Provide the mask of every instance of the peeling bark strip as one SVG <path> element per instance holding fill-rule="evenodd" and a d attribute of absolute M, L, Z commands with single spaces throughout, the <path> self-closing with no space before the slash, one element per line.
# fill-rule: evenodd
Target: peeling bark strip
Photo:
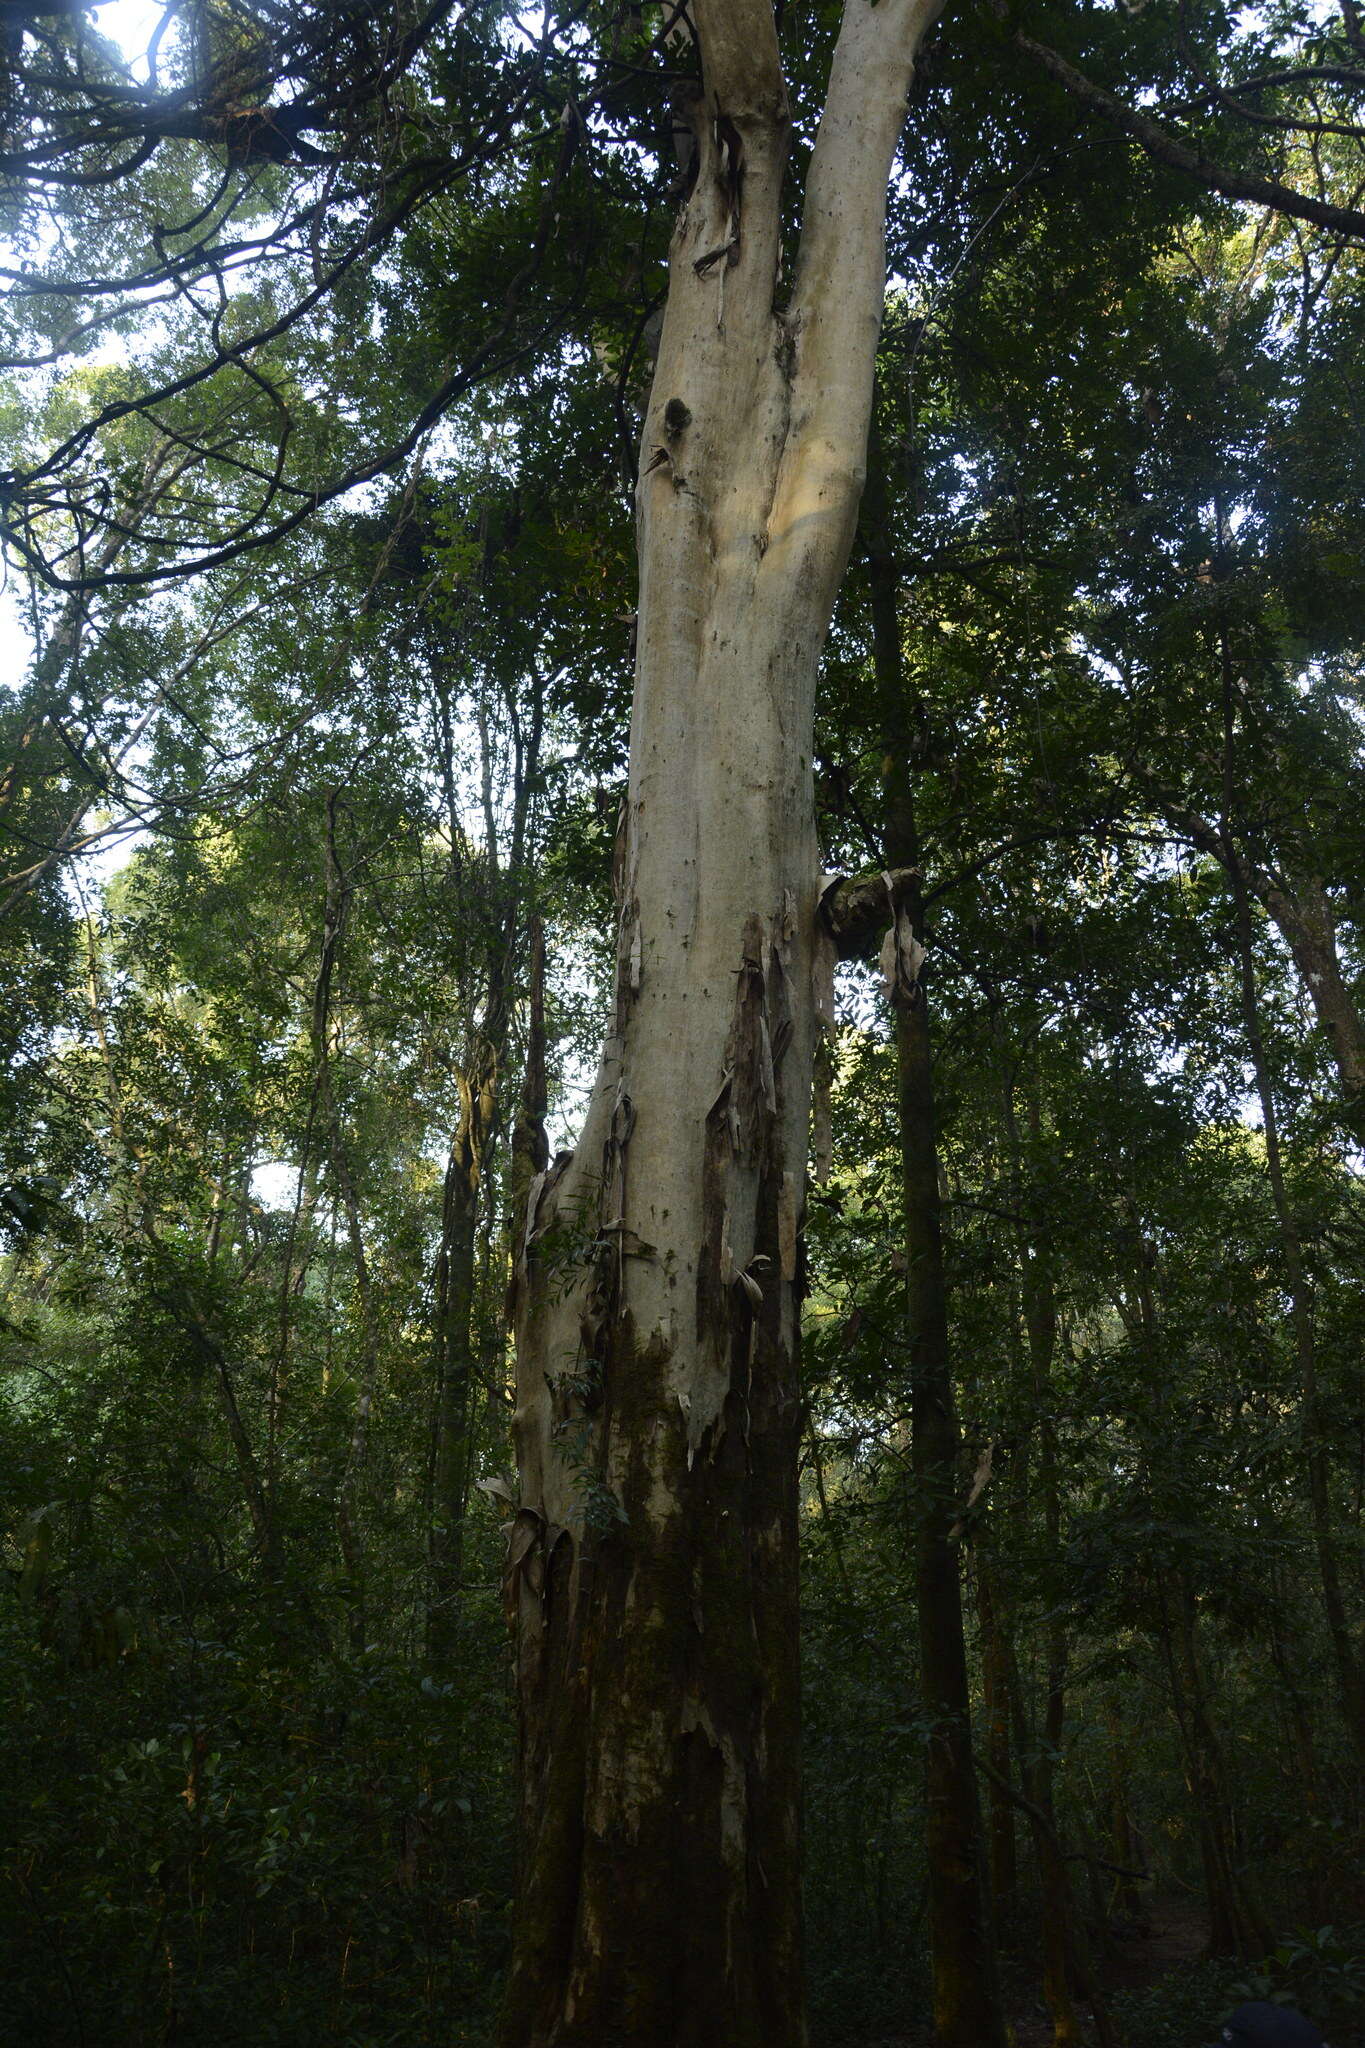
<path fill-rule="evenodd" d="M 771 0 L 695 0 L 702 90 L 677 104 L 696 141 L 671 253 L 670 292 L 642 445 L 637 495 L 640 583 L 630 778 L 617 861 L 619 930 L 612 1016 L 581 1140 L 573 1157 L 530 1183 L 515 1290 L 518 1498 L 508 1565 L 521 1712 L 522 1881 L 503 2024 L 506 2047 L 797 2048 L 803 2041 L 798 1803 L 796 1504 L 800 1243 L 817 1015 L 833 952 L 820 904 L 811 765 L 816 671 L 857 514 L 883 296 L 885 198 L 916 47 L 940 0 L 847 0 L 810 173 L 795 288 L 784 312 L 774 305 L 789 119 Z"/>

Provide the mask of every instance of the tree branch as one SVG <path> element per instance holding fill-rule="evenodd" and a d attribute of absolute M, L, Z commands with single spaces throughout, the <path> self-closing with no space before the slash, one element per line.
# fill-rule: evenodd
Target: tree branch
<path fill-rule="evenodd" d="M 794 346 L 790 429 L 770 522 L 771 545 L 793 580 L 805 587 L 813 575 L 837 585 L 848 557 L 865 466 L 876 357 L 885 297 L 885 228 L 888 188 L 918 46 L 941 9 L 944 0 L 846 0 L 806 189 L 797 273 L 787 324 Z"/>
<path fill-rule="evenodd" d="M 905 892 L 911 884 L 922 879 L 916 869 L 896 869 L 854 878 L 840 878 L 825 890 L 820 903 L 821 916 L 842 960 L 866 957 L 879 939 L 893 923 Z"/>
<path fill-rule="evenodd" d="M 1088 111 L 1101 116 L 1136 140 L 1151 159 L 1190 176 L 1222 196 L 1259 204 L 1354 238 L 1365 239 L 1365 213 L 1304 194 L 1278 181 L 1233 169 L 1208 156 L 1201 148 L 1175 135 L 1078 70 L 1061 54 L 1018 30 L 1014 38 L 1015 46 L 1043 69 Z"/>

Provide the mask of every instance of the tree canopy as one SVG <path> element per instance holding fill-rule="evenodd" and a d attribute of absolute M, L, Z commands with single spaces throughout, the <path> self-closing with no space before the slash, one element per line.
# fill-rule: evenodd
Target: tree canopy
<path fill-rule="evenodd" d="M 0 0 L 0 519 L 9 664 L 0 686 L 0 1443 L 3 1515 L 0 1951 L 15 2036 L 31 2043 L 633 2043 L 1066 2043 L 1195 2048 L 1241 1998 L 1288 2001 L 1349 2047 L 1364 2024 L 1365 798 L 1361 620 L 1365 613 L 1365 32 L 1354 3 L 929 6 L 898 0 L 431 6 L 411 0 Z M 666 1231 L 695 1197 L 695 1247 Z"/>

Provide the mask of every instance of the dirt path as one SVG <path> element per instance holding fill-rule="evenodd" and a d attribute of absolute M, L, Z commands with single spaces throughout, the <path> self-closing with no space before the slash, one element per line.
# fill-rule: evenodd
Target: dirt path
<path fill-rule="evenodd" d="M 1146 1931 L 1116 1942 L 1101 1971 L 1106 1993 L 1145 1989 L 1204 1956 L 1208 1941 L 1208 1923 L 1199 1903 L 1182 1897 L 1173 1897 L 1151 1904 Z M 1052 2048 L 1052 2026 L 1041 2000 L 1029 2009 L 1012 2015 L 1018 2048 Z"/>
<path fill-rule="evenodd" d="M 1111 1991 L 1146 1988 L 1179 1967 L 1199 1960 L 1207 1951 L 1209 1931 L 1207 1918 L 1200 1902 L 1181 1897 L 1174 1897 L 1154 1904 L 1149 1913 L 1150 1934 L 1134 1936 L 1117 1944 L 1103 1971 L 1106 1987 Z"/>
<path fill-rule="evenodd" d="M 1208 1922 L 1199 1903 L 1177 1895 L 1150 1904 L 1145 1931 L 1116 1941 L 1102 1968 L 1103 1987 L 1111 1997 L 1118 1992 L 1143 1989 L 1200 1960 L 1208 1948 Z M 1024 1998 L 1010 1996 L 1011 1961 L 1004 1960 L 1007 2013 L 1015 2032 L 1016 2048 L 1052 2048 L 1053 2033 L 1050 2019 L 1034 1984 Z M 872 2048 L 925 2048 L 929 2031 L 924 2027 L 877 2041 Z M 1088 2023 L 1088 2011 L 1078 2000 L 1078 2015 Z"/>

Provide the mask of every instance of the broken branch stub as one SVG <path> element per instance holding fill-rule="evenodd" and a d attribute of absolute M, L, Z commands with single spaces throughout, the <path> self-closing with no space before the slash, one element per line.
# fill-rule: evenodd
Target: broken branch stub
<path fill-rule="evenodd" d="M 894 926 L 906 914 L 903 906 L 912 886 L 923 880 L 918 869 L 896 869 L 852 878 L 836 876 L 826 886 L 820 898 L 820 916 L 841 960 L 870 958 L 879 935 L 887 930 L 888 914 Z M 921 960 L 924 950 L 916 942 Z"/>

